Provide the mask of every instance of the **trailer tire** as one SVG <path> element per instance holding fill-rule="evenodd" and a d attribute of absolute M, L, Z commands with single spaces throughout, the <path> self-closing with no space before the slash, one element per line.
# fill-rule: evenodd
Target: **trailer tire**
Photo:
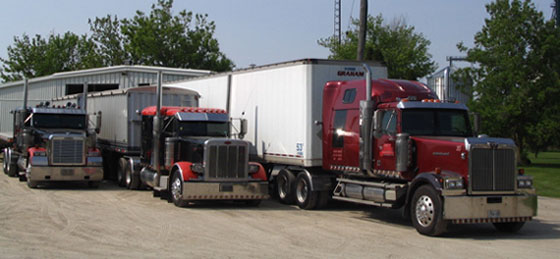
<path fill-rule="evenodd" d="M 17 175 L 18 169 L 17 163 L 13 163 L 14 159 L 12 156 L 12 154 L 11 150 L 7 149 L 5 150 L 8 151 L 4 153 L 4 171 L 7 175 L 11 177 L 15 177 Z"/>
<path fill-rule="evenodd" d="M 502 232 L 511 233 L 515 233 L 520 230 L 523 226 L 525 222 L 509 222 L 505 223 L 493 223 L 494 227 L 499 231 Z"/>
<path fill-rule="evenodd" d="M 94 189 L 99 188 L 100 184 L 100 181 L 89 181 L 88 183 L 88 187 L 92 188 Z"/>
<path fill-rule="evenodd" d="M 311 191 L 311 180 L 309 179 L 307 174 L 302 172 L 298 174 L 295 183 L 296 202 L 298 206 L 302 209 L 309 210 L 316 209 L 318 204 L 320 193 L 319 191 Z"/>
<path fill-rule="evenodd" d="M 179 174 L 179 172 L 174 172 L 173 175 L 172 180 L 170 184 L 170 193 L 171 199 L 175 205 L 175 206 L 180 207 L 185 207 L 189 204 L 188 203 L 187 201 L 183 200 L 183 182 Z"/>
<path fill-rule="evenodd" d="M 135 190 L 139 189 L 140 185 L 140 180 L 137 174 L 134 174 L 131 167 L 129 163 L 127 163 L 125 169 L 125 184 L 127 188 L 131 190 Z"/>
<path fill-rule="evenodd" d="M 277 188 L 278 197 L 280 202 L 284 204 L 288 204 L 289 205 L 294 203 L 295 199 L 295 191 L 293 187 L 295 183 L 295 177 L 291 171 L 287 170 L 281 170 L 275 179 Z"/>
<path fill-rule="evenodd" d="M 448 221 L 443 219 L 443 203 L 441 198 L 435 190 L 435 189 L 428 185 L 424 185 L 417 188 L 410 203 L 411 219 L 413 224 L 417 231 L 422 234 L 432 236 L 438 236 L 444 233 L 446 229 Z"/>
<path fill-rule="evenodd" d="M 128 163 L 127 162 L 125 158 L 121 158 L 118 160 L 117 175 L 117 182 L 118 186 L 123 187 L 125 187 L 125 171 Z"/>

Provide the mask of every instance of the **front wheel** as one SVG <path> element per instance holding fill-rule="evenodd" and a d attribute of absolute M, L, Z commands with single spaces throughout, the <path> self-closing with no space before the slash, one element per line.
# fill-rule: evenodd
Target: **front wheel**
<path fill-rule="evenodd" d="M 520 230 L 523 226 L 525 222 L 509 222 L 505 223 L 493 223 L 494 227 L 501 232 L 514 233 Z"/>
<path fill-rule="evenodd" d="M 171 198 L 173 203 L 178 207 L 184 207 L 188 205 L 187 201 L 183 200 L 183 182 L 178 172 L 174 172 L 170 187 L 171 191 Z"/>
<path fill-rule="evenodd" d="M 297 177 L 296 182 L 296 202 L 298 206 L 302 209 L 310 210 L 316 208 L 318 203 L 319 196 L 319 192 L 311 190 L 311 181 L 306 173 L 301 172 Z"/>
<path fill-rule="evenodd" d="M 448 222 L 443 219 L 443 214 L 442 199 L 432 187 L 428 185 L 423 185 L 416 190 L 411 201 L 410 206 L 411 216 L 412 222 L 417 231 L 422 234 L 432 236 L 438 236 L 445 232 Z"/>

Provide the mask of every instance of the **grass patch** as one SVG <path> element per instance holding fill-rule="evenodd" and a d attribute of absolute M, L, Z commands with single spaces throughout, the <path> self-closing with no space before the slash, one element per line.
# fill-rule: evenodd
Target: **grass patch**
<path fill-rule="evenodd" d="M 529 154 L 529 158 L 532 163 L 530 166 L 524 166 L 519 168 L 524 168 L 527 175 L 533 176 L 534 180 L 534 184 L 538 195 L 560 198 L 560 152 L 540 152 L 537 159 L 533 153 Z"/>

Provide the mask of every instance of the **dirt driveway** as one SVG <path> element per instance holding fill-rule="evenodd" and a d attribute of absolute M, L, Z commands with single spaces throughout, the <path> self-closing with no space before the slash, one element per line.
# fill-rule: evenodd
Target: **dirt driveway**
<path fill-rule="evenodd" d="M 115 258 L 119 257 L 136 258 L 212 258 L 216 257 L 251 258 L 483 258 L 557 258 L 560 253 L 560 199 L 539 198 L 539 216 L 523 228 L 519 233 L 512 235 L 496 232 L 490 224 L 451 226 L 447 237 L 433 238 L 419 235 L 407 220 L 400 218 L 401 211 L 336 203 L 331 204 L 329 208 L 321 211 L 305 211 L 273 201 L 265 201 L 258 208 L 229 203 L 207 203 L 188 208 L 178 208 L 167 202 L 153 197 L 151 191 L 129 191 L 118 187 L 110 182 L 103 182 L 99 189 L 90 189 L 85 186 L 61 184 L 39 189 L 29 189 L 24 183 L 0 173 L 0 258 L 72 258 L 93 257 Z"/>

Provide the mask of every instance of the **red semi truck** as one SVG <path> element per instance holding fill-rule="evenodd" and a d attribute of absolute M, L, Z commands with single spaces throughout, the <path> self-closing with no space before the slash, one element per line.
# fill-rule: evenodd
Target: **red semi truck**
<path fill-rule="evenodd" d="M 247 131 L 239 136 L 252 142 L 251 154 L 265 166 L 273 191 L 282 203 L 295 204 L 304 209 L 314 209 L 322 207 L 331 199 L 390 208 L 404 208 L 404 214 L 411 217 L 414 226 L 421 234 L 438 235 L 444 232 L 448 223 L 493 223 L 497 229 L 512 232 L 518 230 L 537 213 L 537 199 L 531 178 L 516 170 L 516 146 L 513 140 L 476 135 L 471 127 L 468 110 L 464 104 L 442 102 L 426 85 L 413 81 L 378 79 L 386 77 L 386 70 L 381 64 L 371 63 L 367 65 L 352 61 L 300 60 L 188 80 L 174 85 L 201 93 L 201 105 L 210 104 L 228 109 L 233 117 L 245 122 Z M 354 80 L 365 75 L 366 80 Z"/>

